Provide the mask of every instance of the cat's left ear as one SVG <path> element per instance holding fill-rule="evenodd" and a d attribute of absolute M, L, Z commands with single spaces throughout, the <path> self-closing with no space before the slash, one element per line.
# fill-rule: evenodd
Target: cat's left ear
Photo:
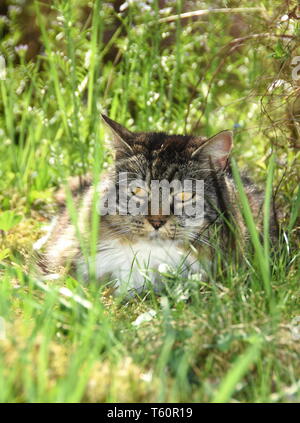
<path fill-rule="evenodd" d="M 121 151 L 125 151 L 133 153 L 133 151 L 130 145 L 132 142 L 134 137 L 134 133 L 131 132 L 121 125 L 103 114 L 100 114 L 107 125 L 111 130 L 113 134 L 113 144 L 114 148 Z"/>
<path fill-rule="evenodd" d="M 228 159 L 230 153 L 233 145 L 233 135 L 232 131 L 225 130 L 208 139 L 199 147 L 191 154 L 192 158 L 210 159 L 214 167 L 224 169 L 226 166 Z"/>

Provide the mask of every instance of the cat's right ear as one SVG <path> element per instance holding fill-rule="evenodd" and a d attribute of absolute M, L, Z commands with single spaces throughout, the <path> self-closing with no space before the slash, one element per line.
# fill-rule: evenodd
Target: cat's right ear
<path fill-rule="evenodd" d="M 114 121 L 105 115 L 101 114 L 102 117 L 107 126 L 109 127 L 112 132 L 113 136 L 113 147 L 117 150 L 121 152 L 129 152 L 133 153 L 132 147 L 129 145 L 133 142 L 134 134 L 118 123 Z"/>

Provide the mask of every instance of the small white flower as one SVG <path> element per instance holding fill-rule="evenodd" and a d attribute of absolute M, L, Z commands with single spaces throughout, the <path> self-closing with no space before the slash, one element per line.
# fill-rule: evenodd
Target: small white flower
<path fill-rule="evenodd" d="M 151 321 L 156 314 L 156 311 L 152 309 L 149 309 L 147 312 L 140 314 L 137 318 L 132 324 L 134 326 L 139 326 L 143 323 L 149 321 Z"/>
<path fill-rule="evenodd" d="M 164 263 L 160 263 L 158 269 L 160 273 L 170 273 L 171 271 L 171 270 L 168 264 Z"/>
<path fill-rule="evenodd" d="M 15 51 L 19 54 L 21 54 L 25 53 L 28 49 L 28 45 L 20 44 L 22 45 L 19 45 L 15 47 Z"/>
<path fill-rule="evenodd" d="M 282 21 L 280 22 L 284 22 L 288 20 L 289 18 L 290 17 L 286 14 L 282 16 L 280 20 Z"/>
<path fill-rule="evenodd" d="M 153 375 L 152 371 L 149 371 L 149 372 L 141 374 L 140 379 L 141 377 L 141 381 L 142 380 L 149 383 L 152 381 Z"/>

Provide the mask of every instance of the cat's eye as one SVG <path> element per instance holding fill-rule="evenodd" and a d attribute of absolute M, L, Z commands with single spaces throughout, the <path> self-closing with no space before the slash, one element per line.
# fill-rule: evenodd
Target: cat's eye
<path fill-rule="evenodd" d="M 184 202 L 189 201 L 193 196 L 193 192 L 186 191 L 183 191 L 179 192 L 174 195 L 174 199 L 177 201 Z"/>
<path fill-rule="evenodd" d="M 144 189 L 140 187 L 135 187 L 131 189 L 132 196 L 133 195 L 134 195 L 138 197 L 145 197 L 147 195 L 147 191 Z"/>

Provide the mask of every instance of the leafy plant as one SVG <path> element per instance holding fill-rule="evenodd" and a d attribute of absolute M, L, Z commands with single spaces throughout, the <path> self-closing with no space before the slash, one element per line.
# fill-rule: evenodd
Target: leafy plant
<path fill-rule="evenodd" d="M 18 224 L 22 219 L 22 216 L 18 215 L 12 211 L 11 210 L 7 210 L 7 211 L 0 213 L 0 230 L 7 232 L 8 231 Z"/>

